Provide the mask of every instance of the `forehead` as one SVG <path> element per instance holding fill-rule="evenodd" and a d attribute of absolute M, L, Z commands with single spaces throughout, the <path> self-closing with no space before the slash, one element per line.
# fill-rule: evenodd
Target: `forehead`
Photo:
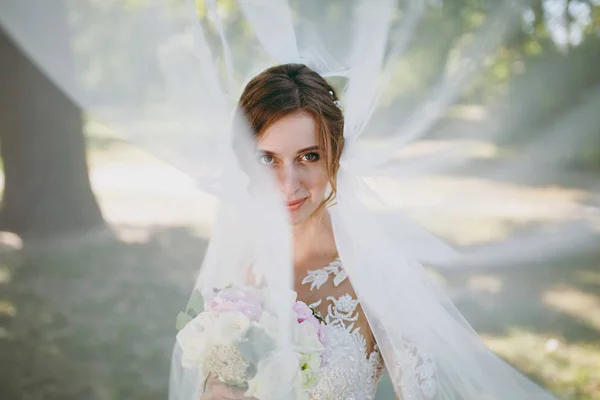
<path fill-rule="evenodd" d="M 264 151 L 268 151 L 279 154 L 293 153 L 304 148 L 318 145 L 317 125 L 313 117 L 309 114 L 305 112 L 297 112 L 283 117 L 268 127 L 261 136 L 258 142 L 258 148 Z"/>

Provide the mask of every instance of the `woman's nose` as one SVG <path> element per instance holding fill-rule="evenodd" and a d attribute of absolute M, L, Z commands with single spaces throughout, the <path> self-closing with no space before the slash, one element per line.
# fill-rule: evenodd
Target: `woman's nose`
<path fill-rule="evenodd" d="M 281 188 L 283 193 L 288 197 L 292 195 L 297 192 L 300 186 L 299 172 L 293 165 L 283 166 L 280 176 L 280 182 Z"/>

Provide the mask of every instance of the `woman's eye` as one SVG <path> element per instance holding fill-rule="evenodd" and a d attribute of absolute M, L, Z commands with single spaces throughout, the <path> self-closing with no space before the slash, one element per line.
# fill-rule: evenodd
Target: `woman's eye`
<path fill-rule="evenodd" d="M 268 155 L 263 155 L 258 158 L 259 163 L 260 163 L 264 165 L 271 165 L 274 163 L 274 159 L 272 156 Z"/>
<path fill-rule="evenodd" d="M 320 158 L 319 154 L 315 152 L 310 152 L 312 153 L 308 153 L 301 156 L 301 160 L 307 162 L 315 162 L 319 160 Z"/>

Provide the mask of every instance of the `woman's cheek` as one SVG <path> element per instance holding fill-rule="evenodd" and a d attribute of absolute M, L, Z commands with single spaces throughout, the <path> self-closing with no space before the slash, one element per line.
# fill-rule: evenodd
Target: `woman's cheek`
<path fill-rule="evenodd" d="M 325 192 L 328 182 L 326 174 L 321 162 L 313 164 L 309 168 L 309 173 L 308 179 L 310 183 L 310 191 L 317 193 Z"/>

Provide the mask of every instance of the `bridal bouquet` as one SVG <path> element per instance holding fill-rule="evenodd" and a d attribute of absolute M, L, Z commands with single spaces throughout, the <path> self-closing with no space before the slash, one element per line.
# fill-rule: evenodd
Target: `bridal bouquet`
<path fill-rule="evenodd" d="M 320 370 L 325 362 L 325 340 L 324 323 L 317 313 L 302 302 L 293 303 L 295 319 L 292 323 L 292 354 L 284 354 L 276 349 L 276 340 L 279 322 L 267 305 L 263 291 L 255 286 L 229 287 L 218 291 L 213 298 L 206 302 L 199 313 L 194 316 L 194 303 L 200 303 L 201 295 L 196 291 L 193 295 L 186 313 L 181 313 L 178 319 L 178 327 L 182 328 L 176 337 L 183 351 L 182 363 L 185 368 L 199 368 L 204 376 L 215 374 L 222 383 L 245 390 L 245 396 L 265 400 L 279 398 L 291 388 L 298 399 L 309 399 L 310 394 L 316 385 Z"/>

